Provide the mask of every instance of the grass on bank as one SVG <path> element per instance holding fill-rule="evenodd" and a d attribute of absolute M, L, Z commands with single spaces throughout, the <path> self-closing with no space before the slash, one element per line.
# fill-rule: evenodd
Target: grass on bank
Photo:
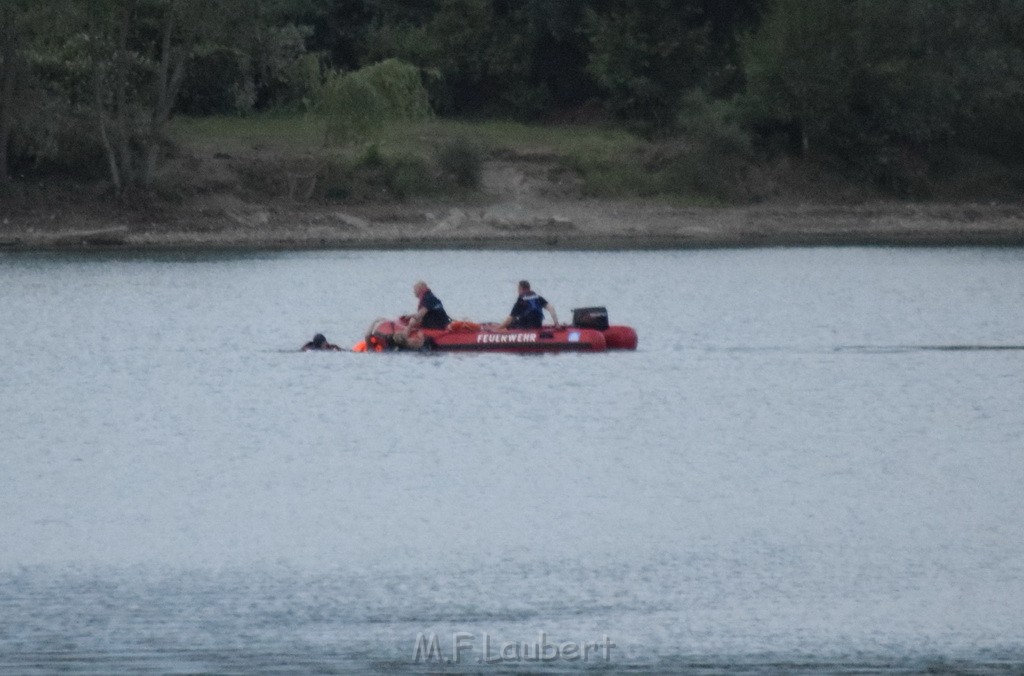
<path fill-rule="evenodd" d="M 491 121 L 476 122 L 435 118 L 417 123 L 396 123 L 385 126 L 363 143 L 353 143 L 352 148 L 375 143 L 389 149 L 400 147 L 419 152 L 427 151 L 442 141 L 460 138 L 474 139 L 485 152 L 518 151 L 526 153 L 555 153 L 568 156 L 601 155 L 613 156 L 625 149 L 636 149 L 644 144 L 639 138 L 623 130 L 578 126 L 543 126 Z M 218 147 L 225 152 L 246 150 L 273 149 L 297 154 L 323 151 L 338 152 L 326 140 L 327 123 L 322 117 L 312 114 L 286 113 L 270 113 L 255 116 L 178 117 L 174 120 L 172 134 L 176 142 L 193 147 Z"/>
<path fill-rule="evenodd" d="M 578 178 L 585 195 L 599 197 L 660 197 L 694 203 L 707 203 L 729 198 L 728 171 L 718 186 L 703 180 L 708 174 L 699 164 L 706 159 L 681 142 L 653 144 L 623 129 L 592 126 L 541 126 L 498 121 L 468 121 L 433 118 L 422 122 L 385 124 L 363 141 L 340 145 L 328 142 L 327 121 L 318 115 L 277 113 L 246 117 L 177 118 L 171 136 L 186 154 L 244 159 L 246 179 L 252 189 L 285 191 L 294 197 L 295 186 L 275 179 L 274 174 L 289 173 L 306 176 L 313 188 L 299 190 L 306 197 L 333 200 L 369 200 L 385 198 L 470 197 L 479 186 L 482 163 L 490 157 L 542 162 L 554 172 L 569 172 Z"/>

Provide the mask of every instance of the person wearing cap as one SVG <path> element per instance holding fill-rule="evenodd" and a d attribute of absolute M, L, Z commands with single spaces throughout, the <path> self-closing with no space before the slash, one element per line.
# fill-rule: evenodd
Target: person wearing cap
<path fill-rule="evenodd" d="M 341 351 L 341 348 L 337 345 L 328 342 L 326 338 L 323 334 L 317 333 L 311 341 L 302 346 L 301 351 Z"/>
<path fill-rule="evenodd" d="M 441 300 L 436 297 L 425 282 L 419 281 L 413 285 L 413 292 L 419 300 L 417 311 L 409 317 L 407 325 L 403 333 L 407 338 L 415 328 L 440 329 L 445 329 L 451 321 L 443 306 Z"/>
<path fill-rule="evenodd" d="M 531 290 L 530 283 L 526 280 L 521 280 L 518 284 L 518 297 L 508 317 L 500 324 L 498 328 L 507 329 L 540 328 L 543 323 L 543 310 L 547 310 L 550 314 L 554 325 L 559 325 L 555 308 L 542 297 Z"/>

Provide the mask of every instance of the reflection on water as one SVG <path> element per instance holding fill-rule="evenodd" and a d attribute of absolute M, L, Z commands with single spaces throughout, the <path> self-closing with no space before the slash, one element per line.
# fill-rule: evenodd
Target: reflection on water
<path fill-rule="evenodd" d="M 917 671 L 954 668 L 999 671 L 1024 664 L 1024 497 L 1022 352 L 1024 283 L 1021 251 L 843 250 L 683 252 L 334 252 L 233 255 L 108 256 L 0 255 L 0 334 L 5 368 L 0 371 L 0 672 L 249 672 L 584 670 Z M 634 325 L 641 336 L 638 352 L 591 355 L 366 355 L 296 351 L 317 331 L 343 346 L 356 341 L 371 318 L 412 310 L 411 281 L 425 276 L 453 316 L 487 321 L 505 315 L 524 276 L 565 315 L 573 307 L 607 305 L 613 322 Z M 480 662 L 483 640 L 532 645 L 540 634 L 555 644 L 613 641 L 610 661 Z M 457 666 L 413 660 L 420 635 L 436 635 L 447 656 L 458 633 L 472 646 Z"/>
<path fill-rule="evenodd" d="M 757 352 L 768 353 L 772 352 L 789 353 L 800 351 L 806 354 L 816 354 L 829 352 L 840 353 L 860 353 L 864 354 L 879 353 L 924 352 L 975 352 L 998 351 L 1024 351 L 1024 345 L 849 345 L 847 346 L 832 346 L 815 348 L 807 347 L 797 349 L 791 346 L 751 346 L 709 347 L 704 349 L 711 352 L 731 352 L 748 353 Z"/>
<path fill-rule="evenodd" d="M 871 351 L 882 352 L 946 351 L 1019 351 L 1024 350 L 1024 345 L 900 345 L 896 346 L 860 346 L 835 348 L 839 351 L 858 351 L 867 352 Z"/>

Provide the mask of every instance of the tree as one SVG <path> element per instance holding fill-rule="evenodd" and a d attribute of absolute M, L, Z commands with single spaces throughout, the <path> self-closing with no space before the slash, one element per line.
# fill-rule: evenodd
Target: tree
<path fill-rule="evenodd" d="M 493 19 L 489 0 L 437 0 L 436 6 L 430 13 L 399 11 L 397 7 L 390 10 L 391 21 L 376 23 L 368 38 L 368 57 L 374 62 L 394 56 L 438 75 L 432 85 L 432 99 L 439 112 L 463 112 L 474 109 L 479 110 L 492 93 L 487 83 L 489 67 L 488 59 L 492 35 Z"/>
<path fill-rule="evenodd" d="M 364 42 L 370 63 L 395 56 L 440 75 L 431 85 L 432 101 L 441 113 L 500 114 L 534 119 L 599 98 L 608 99 L 613 110 L 625 117 L 663 125 L 670 122 L 682 93 L 699 86 L 715 94 L 730 93 L 739 86 L 738 35 L 755 22 L 767 0 L 452 0 L 413 2 L 408 0 L 363 0 L 344 6 L 366 8 L 370 18 L 358 14 L 354 20 L 370 24 L 366 31 L 346 31 Z"/>
<path fill-rule="evenodd" d="M 747 63 L 748 90 L 757 102 L 763 117 L 783 127 L 790 127 L 796 131 L 802 151 L 807 153 L 812 143 L 827 136 L 830 120 L 840 116 L 849 96 L 846 90 L 850 84 L 847 74 L 855 65 L 856 54 L 839 43 L 851 30 L 848 12 L 838 11 L 833 3 L 798 0 L 777 0 L 774 9 L 748 44 Z"/>
<path fill-rule="evenodd" d="M 71 24 L 68 18 L 72 13 L 72 0 L 52 0 L 42 3 L 25 0 L 4 0 L 0 5 L 0 185 L 10 182 L 12 168 L 31 147 L 38 151 L 52 152 L 53 138 L 46 138 L 59 123 L 57 109 L 66 109 L 67 103 L 59 94 L 49 89 L 40 65 L 53 47 L 64 43 L 71 33 Z"/>
<path fill-rule="evenodd" d="M 759 0 L 604 0 L 593 4 L 586 14 L 584 27 L 590 46 L 588 71 L 608 93 L 608 102 L 613 111 L 625 118 L 644 121 L 656 128 L 663 128 L 670 124 L 684 93 L 700 88 L 719 94 L 734 84 L 732 74 L 738 70 L 737 35 L 756 20 L 764 3 Z"/>
<path fill-rule="evenodd" d="M 98 0 L 90 4 L 85 17 L 86 29 L 92 48 L 93 107 L 100 139 L 105 150 L 111 181 L 117 194 L 127 188 L 148 188 L 152 185 L 161 147 L 165 140 L 167 127 L 184 77 L 186 64 L 198 41 L 231 35 L 232 22 L 244 21 L 245 4 L 222 0 Z"/>
<path fill-rule="evenodd" d="M 595 91 L 592 81 L 584 70 L 586 45 L 578 30 L 584 2 L 566 3 L 561 0 L 436 0 L 418 5 L 417 11 L 397 11 L 404 3 L 384 2 L 378 7 L 364 36 L 368 58 L 373 61 L 396 56 L 437 75 L 429 84 L 433 103 L 439 112 L 454 114 L 494 114 L 535 119 L 549 111 L 552 104 L 577 103 Z"/>
<path fill-rule="evenodd" d="M 26 86 L 29 47 L 40 27 L 46 24 L 46 8 L 37 8 L 25 0 L 6 0 L 0 7 L 0 187 L 10 182 L 10 152 L 19 104 L 23 105 L 21 93 Z"/>
<path fill-rule="evenodd" d="M 525 46 L 527 50 L 527 82 L 529 86 L 539 89 L 550 97 L 550 104 L 557 109 L 578 106 L 599 95 L 599 91 L 593 77 L 588 72 L 589 42 L 581 29 L 589 2 L 564 2 L 560 0 L 529 0 L 525 2 L 505 0 L 508 14 L 518 15 L 526 37 Z"/>
<path fill-rule="evenodd" d="M 1024 4 L 1017 0 L 996 0 L 983 2 L 975 0 L 961 3 L 959 23 L 968 27 L 968 38 L 956 41 L 970 47 L 969 72 L 964 79 L 966 90 L 965 105 L 956 124 L 956 129 L 961 142 L 1003 159 L 1020 162 L 1024 159 Z"/>
<path fill-rule="evenodd" d="M 1019 33 L 1024 24 L 1024 11 L 1016 0 L 905 0 L 896 4 L 887 0 L 778 0 L 772 12 L 748 46 L 747 63 L 748 91 L 760 116 L 768 122 L 797 129 L 804 152 L 815 147 L 859 163 L 887 162 L 895 149 L 904 149 L 924 157 L 971 141 L 980 142 L 979 124 L 1003 134 L 1019 111 L 1024 91 L 1024 68 Z"/>
<path fill-rule="evenodd" d="M 17 24 L 14 4 L 5 4 L 0 7 L 0 186 L 5 185 L 9 182 L 9 161 L 8 157 L 13 119 L 13 108 L 18 71 L 19 44 L 18 39 L 20 33 Z"/>

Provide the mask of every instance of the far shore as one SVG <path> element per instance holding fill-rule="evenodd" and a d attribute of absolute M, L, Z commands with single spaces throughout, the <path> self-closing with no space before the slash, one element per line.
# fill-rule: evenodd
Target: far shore
<path fill-rule="evenodd" d="M 5 213 L 0 203 L 0 250 L 229 248 L 252 249 L 648 249 L 815 246 L 1024 246 L 1024 204 L 961 204 L 884 202 L 849 205 L 821 204 L 764 204 L 752 206 L 706 207 L 681 206 L 641 200 L 620 201 L 576 199 L 548 200 L 529 198 L 485 205 L 415 204 L 346 205 L 277 203 L 270 205 L 246 202 L 231 196 L 211 196 L 193 204 L 153 212 L 112 207 L 29 209 Z"/>

